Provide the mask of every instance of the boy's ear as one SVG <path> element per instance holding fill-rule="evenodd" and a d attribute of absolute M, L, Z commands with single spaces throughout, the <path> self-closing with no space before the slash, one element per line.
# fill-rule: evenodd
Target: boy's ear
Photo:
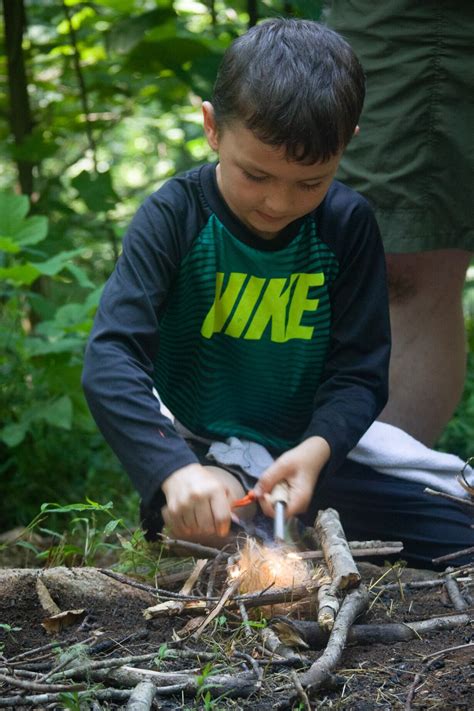
<path fill-rule="evenodd" d="M 359 125 L 355 125 L 357 126 L 355 127 L 353 135 L 355 136 L 359 135 L 360 131 L 360 129 Z"/>
<path fill-rule="evenodd" d="M 219 141 L 213 106 L 210 102 L 204 101 L 202 105 L 204 131 L 209 145 L 212 150 L 218 151 Z"/>

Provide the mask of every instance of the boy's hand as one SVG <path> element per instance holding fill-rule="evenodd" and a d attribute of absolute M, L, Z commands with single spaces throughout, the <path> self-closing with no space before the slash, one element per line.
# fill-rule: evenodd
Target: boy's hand
<path fill-rule="evenodd" d="M 219 477 L 199 464 L 190 464 L 175 471 L 162 483 L 162 489 L 166 497 L 167 506 L 162 509 L 164 521 L 172 530 L 174 536 L 188 539 L 195 537 L 216 535 L 220 537 L 226 536 L 229 532 L 231 520 L 231 501 L 226 487 Z"/>
<path fill-rule="evenodd" d="M 274 511 L 268 496 L 276 484 L 282 481 L 286 481 L 289 487 L 287 508 L 287 517 L 306 511 L 309 505 L 322 468 L 328 460 L 330 455 L 330 448 L 326 440 L 320 437 L 315 436 L 309 438 L 297 446 L 281 455 L 264 473 L 255 488 L 263 512 L 268 516 L 273 517 Z"/>

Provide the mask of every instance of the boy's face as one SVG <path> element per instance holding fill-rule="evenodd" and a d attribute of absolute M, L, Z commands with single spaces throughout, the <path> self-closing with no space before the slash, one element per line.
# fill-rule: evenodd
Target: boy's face
<path fill-rule="evenodd" d="M 222 195 L 230 208 L 247 227 L 264 239 L 272 240 L 291 222 L 315 209 L 323 200 L 333 180 L 343 151 L 324 163 L 305 164 L 287 160 L 283 147 L 274 147 L 264 143 L 242 124 L 236 122 L 218 134 L 215 124 L 212 105 L 206 101 L 203 105 L 204 127 L 210 147 L 219 154 L 219 163 L 217 167 L 217 182 Z"/>

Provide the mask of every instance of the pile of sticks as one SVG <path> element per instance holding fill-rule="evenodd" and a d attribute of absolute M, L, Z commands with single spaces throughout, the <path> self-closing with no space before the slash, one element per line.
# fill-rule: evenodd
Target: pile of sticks
<path fill-rule="evenodd" d="M 235 562 L 235 551 L 222 550 L 166 539 L 169 545 L 179 545 L 193 555 L 195 562 L 179 592 L 147 585 L 107 570 L 99 571 L 123 585 L 125 598 L 127 588 L 138 588 L 158 602 L 143 609 L 144 624 L 150 626 L 157 617 L 171 619 L 175 626 L 172 639 L 150 650 L 149 642 L 142 642 L 147 651 L 137 654 L 123 653 L 147 637 L 146 627 L 121 640 L 114 640 L 92 634 L 79 644 L 64 643 L 58 658 L 56 642 L 9 658 L 0 657 L 0 707 L 34 707 L 57 708 L 65 694 L 74 694 L 74 698 L 98 704 L 103 701 L 134 711 L 158 708 L 160 697 L 193 697 L 197 700 L 216 697 L 245 698 L 255 694 L 273 698 L 273 708 L 288 708 L 299 699 L 305 708 L 311 709 L 310 699 L 322 688 L 330 688 L 342 682 L 336 672 L 347 644 L 405 641 L 442 629 L 469 624 L 473 620 L 467 609 L 473 601 L 464 597 L 456 581 L 462 574 L 467 581 L 472 570 L 449 571 L 435 580 L 379 585 L 377 595 L 394 586 L 399 588 L 444 586 L 458 614 L 401 624 L 367 625 L 353 623 L 369 608 L 370 596 L 354 561 L 355 557 L 393 554 L 401 551 L 401 544 L 381 542 L 348 543 L 336 511 L 329 509 L 319 512 L 314 527 L 314 550 L 303 553 L 304 558 L 317 560 L 324 568 L 324 585 L 281 589 L 270 588 L 253 593 L 239 594 L 239 580 L 227 577 L 229 564 Z M 251 621 L 252 609 L 310 600 L 317 601 L 317 620 L 299 620 L 280 615 L 268 624 Z M 232 634 L 232 644 L 215 644 L 224 633 Z"/>

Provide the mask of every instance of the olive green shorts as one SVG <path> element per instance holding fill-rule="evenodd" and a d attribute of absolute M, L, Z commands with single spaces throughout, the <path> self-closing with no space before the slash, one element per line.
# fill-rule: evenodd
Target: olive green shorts
<path fill-rule="evenodd" d="M 367 197 L 375 211 L 387 252 L 413 252 L 437 249 L 474 249 L 474 3 L 467 0 L 333 0 L 326 19 L 330 26 L 344 36 L 357 53 L 367 75 L 367 96 L 360 122 L 360 134 L 353 139 L 348 147 L 337 177 Z"/>

